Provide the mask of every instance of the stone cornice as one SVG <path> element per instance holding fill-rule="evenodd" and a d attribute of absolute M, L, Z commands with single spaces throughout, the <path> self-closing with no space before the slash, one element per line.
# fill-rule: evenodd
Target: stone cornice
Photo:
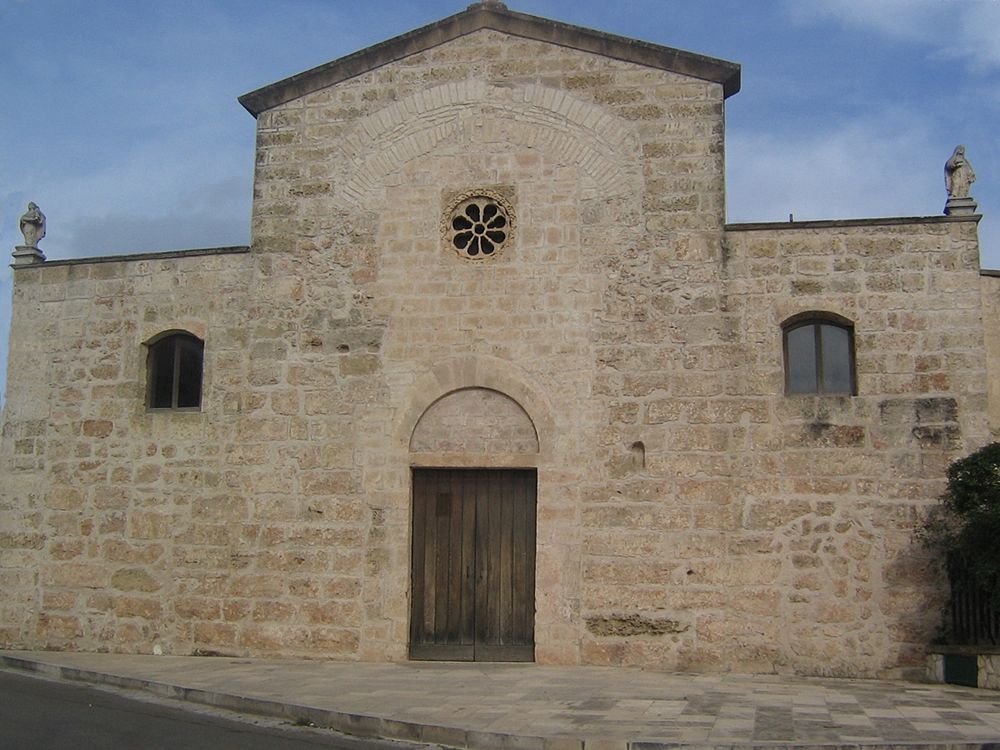
<path fill-rule="evenodd" d="M 50 260 L 25 266 L 11 265 L 16 270 L 21 270 L 27 268 L 36 269 L 72 265 L 80 265 L 119 262 L 130 262 L 214 255 L 243 254 L 250 252 L 250 246 L 229 246 L 227 247 L 191 249 L 186 250 L 153 252 L 66 259 L 60 260 Z"/>
<path fill-rule="evenodd" d="M 982 215 L 974 214 L 972 215 L 950 216 L 944 215 L 905 217 L 887 217 L 854 219 L 769 222 L 736 223 L 726 224 L 724 228 L 726 232 L 801 230 L 802 229 L 892 226 L 942 224 L 961 222 L 973 222 L 978 223 Z"/>

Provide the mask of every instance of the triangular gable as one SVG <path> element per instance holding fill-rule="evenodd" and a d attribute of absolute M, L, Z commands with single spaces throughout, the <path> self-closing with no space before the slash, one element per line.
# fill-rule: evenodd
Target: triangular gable
<path fill-rule="evenodd" d="M 740 89 L 740 66 L 734 63 L 534 16 L 511 11 L 501 2 L 487 0 L 471 5 L 464 11 L 410 32 L 240 96 L 238 101 L 255 117 L 266 110 L 412 55 L 419 53 L 482 29 L 489 29 L 528 39 L 549 43 L 722 84 L 726 98 Z"/>

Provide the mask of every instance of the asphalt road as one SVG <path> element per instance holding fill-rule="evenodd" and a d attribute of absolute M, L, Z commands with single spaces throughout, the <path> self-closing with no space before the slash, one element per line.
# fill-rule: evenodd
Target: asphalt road
<path fill-rule="evenodd" d="M 233 714 L 171 701 L 130 697 L 122 691 L 112 691 L 84 684 L 51 680 L 13 671 L 0 670 L 0 749 L 5 750 L 189 750 L 317 750 L 321 748 L 337 748 L 341 750 L 411 750 L 422 746 L 354 739 L 325 730 L 298 727 L 275 720 Z"/>

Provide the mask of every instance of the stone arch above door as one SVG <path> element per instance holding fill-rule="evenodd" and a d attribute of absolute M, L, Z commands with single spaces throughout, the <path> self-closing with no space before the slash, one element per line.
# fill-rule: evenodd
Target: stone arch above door
<path fill-rule="evenodd" d="M 491 455 L 508 453 L 521 454 L 534 454 L 538 452 L 538 438 L 534 425 L 526 411 L 512 398 L 495 390 L 479 387 L 472 387 L 453 391 L 432 404 L 420 418 L 411 436 L 410 451 L 417 453 L 457 453 Z"/>
<path fill-rule="evenodd" d="M 528 378 L 512 363 L 492 357 L 479 355 L 464 355 L 440 362 L 413 384 L 407 406 L 397 424 L 396 440 L 399 447 L 409 452 L 411 465 L 464 466 L 536 466 L 552 454 L 555 431 L 548 402 L 529 383 Z M 459 413 L 463 407 L 485 419 L 497 422 L 484 425 L 482 420 L 468 420 L 469 428 L 464 437 L 445 438 L 446 427 L 462 425 Z M 502 432 L 509 436 L 505 443 L 500 436 Z"/>

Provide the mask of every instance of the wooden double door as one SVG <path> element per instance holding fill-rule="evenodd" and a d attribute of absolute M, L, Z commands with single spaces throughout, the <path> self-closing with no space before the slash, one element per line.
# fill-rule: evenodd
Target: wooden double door
<path fill-rule="evenodd" d="M 413 469 L 413 491 L 411 583 L 410 657 L 417 660 L 491 661 L 534 661 L 535 542 L 536 538 L 536 470 L 455 469 Z"/>

